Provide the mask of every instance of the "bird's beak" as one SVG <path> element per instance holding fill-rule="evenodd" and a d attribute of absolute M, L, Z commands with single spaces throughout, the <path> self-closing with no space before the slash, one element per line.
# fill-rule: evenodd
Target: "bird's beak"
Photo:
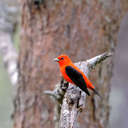
<path fill-rule="evenodd" d="M 60 60 L 57 58 L 52 59 L 57 62 Z"/>

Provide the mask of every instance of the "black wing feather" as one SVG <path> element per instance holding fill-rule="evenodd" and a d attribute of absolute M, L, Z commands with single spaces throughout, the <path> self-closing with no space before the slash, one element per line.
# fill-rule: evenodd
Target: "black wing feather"
<path fill-rule="evenodd" d="M 82 90 L 89 95 L 90 95 L 89 90 L 88 92 L 87 86 L 83 77 L 81 73 L 76 70 L 76 69 L 71 66 L 66 66 L 65 71 L 66 69 L 66 73 L 69 77 L 74 83 L 76 85 Z"/>

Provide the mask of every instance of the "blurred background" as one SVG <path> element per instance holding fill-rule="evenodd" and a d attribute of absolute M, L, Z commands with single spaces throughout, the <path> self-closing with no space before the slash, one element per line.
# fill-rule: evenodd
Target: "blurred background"
<path fill-rule="evenodd" d="M 124 17 L 122 21 L 120 26 L 120 30 L 118 36 L 118 42 L 114 59 L 114 63 L 113 76 L 111 82 L 112 86 L 111 90 L 110 101 L 111 106 L 110 121 L 111 128 L 127 128 L 128 126 L 128 118 L 127 120 L 128 111 L 127 107 L 128 103 L 128 67 L 127 69 L 128 61 L 128 12 Z"/>
<path fill-rule="evenodd" d="M 113 76 L 111 81 L 112 89 L 111 87 L 110 102 L 111 107 L 110 118 L 110 123 L 109 127 L 112 128 L 127 128 L 128 126 L 128 118 L 127 120 L 128 111 L 127 107 L 128 103 L 128 67 L 127 69 L 128 61 L 128 14 L 126 15 L 125 15 L 122 21 L 120 26 L 120 30 L 118 36 L 118 43 L 116 49 L 116 51 L 114 57 L 114 61 Z M 13 109 L 13 105 L 12 103 L 13 99 L 13 95 L 14 91 L 13 86 L 12 86 L 8 77 L 8 75 L 4 67 L 3 60 L 2 62 L 2 57 L 0 57 L 0 128 L 11 128 L 12 126 L 11 113 L 12 115 Z M 17 48 L 19 41 L 19 33 L 16 31 L 14 38 L 15 45 Z M 3 0 L 7 5 L 7 2 L 9 6 L 12 6 L 16 3 L 11 1 L 10 3 L 8 0 L 5 1 Z M 16 0 L 12 0 L 14 1 Z"/>

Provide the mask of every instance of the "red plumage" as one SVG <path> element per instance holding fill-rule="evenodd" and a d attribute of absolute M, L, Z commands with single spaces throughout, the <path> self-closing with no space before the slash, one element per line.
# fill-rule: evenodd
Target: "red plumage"
<path fill-rule="evenodd" d="M 96 93 L 98 96 L 99 94 L 95 89 L 95 88 L 91 82 L 90 81 L 80 69 L 73 64 L 70 58 L 66 55 L 60 55 L 59 57 L 55 58 L 55 62 L 56 61 L 59 63 L 60 71 L 64 79 L 68 82 L 73 84 L 77 86 L 82 90 L 89 95 L 90 95 L 89 91 L 87 90 L 89 89 L 93 90 L 95 94 Z"/>

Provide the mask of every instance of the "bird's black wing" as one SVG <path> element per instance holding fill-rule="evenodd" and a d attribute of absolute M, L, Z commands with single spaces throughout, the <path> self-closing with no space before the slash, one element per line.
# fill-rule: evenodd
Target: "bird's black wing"
<path fill-rule="evenodd" d="M 74 83 L 76 85 L 82 90 L 89 95 L 90 95 L 89 90 L 88 92 L 87 86 L 83 77 L 81 73 L 76 70 L 76 69 L 71 66 L 66 66 L 65 70 L 67 75 L 69 76 L 69 77 Z"/>

